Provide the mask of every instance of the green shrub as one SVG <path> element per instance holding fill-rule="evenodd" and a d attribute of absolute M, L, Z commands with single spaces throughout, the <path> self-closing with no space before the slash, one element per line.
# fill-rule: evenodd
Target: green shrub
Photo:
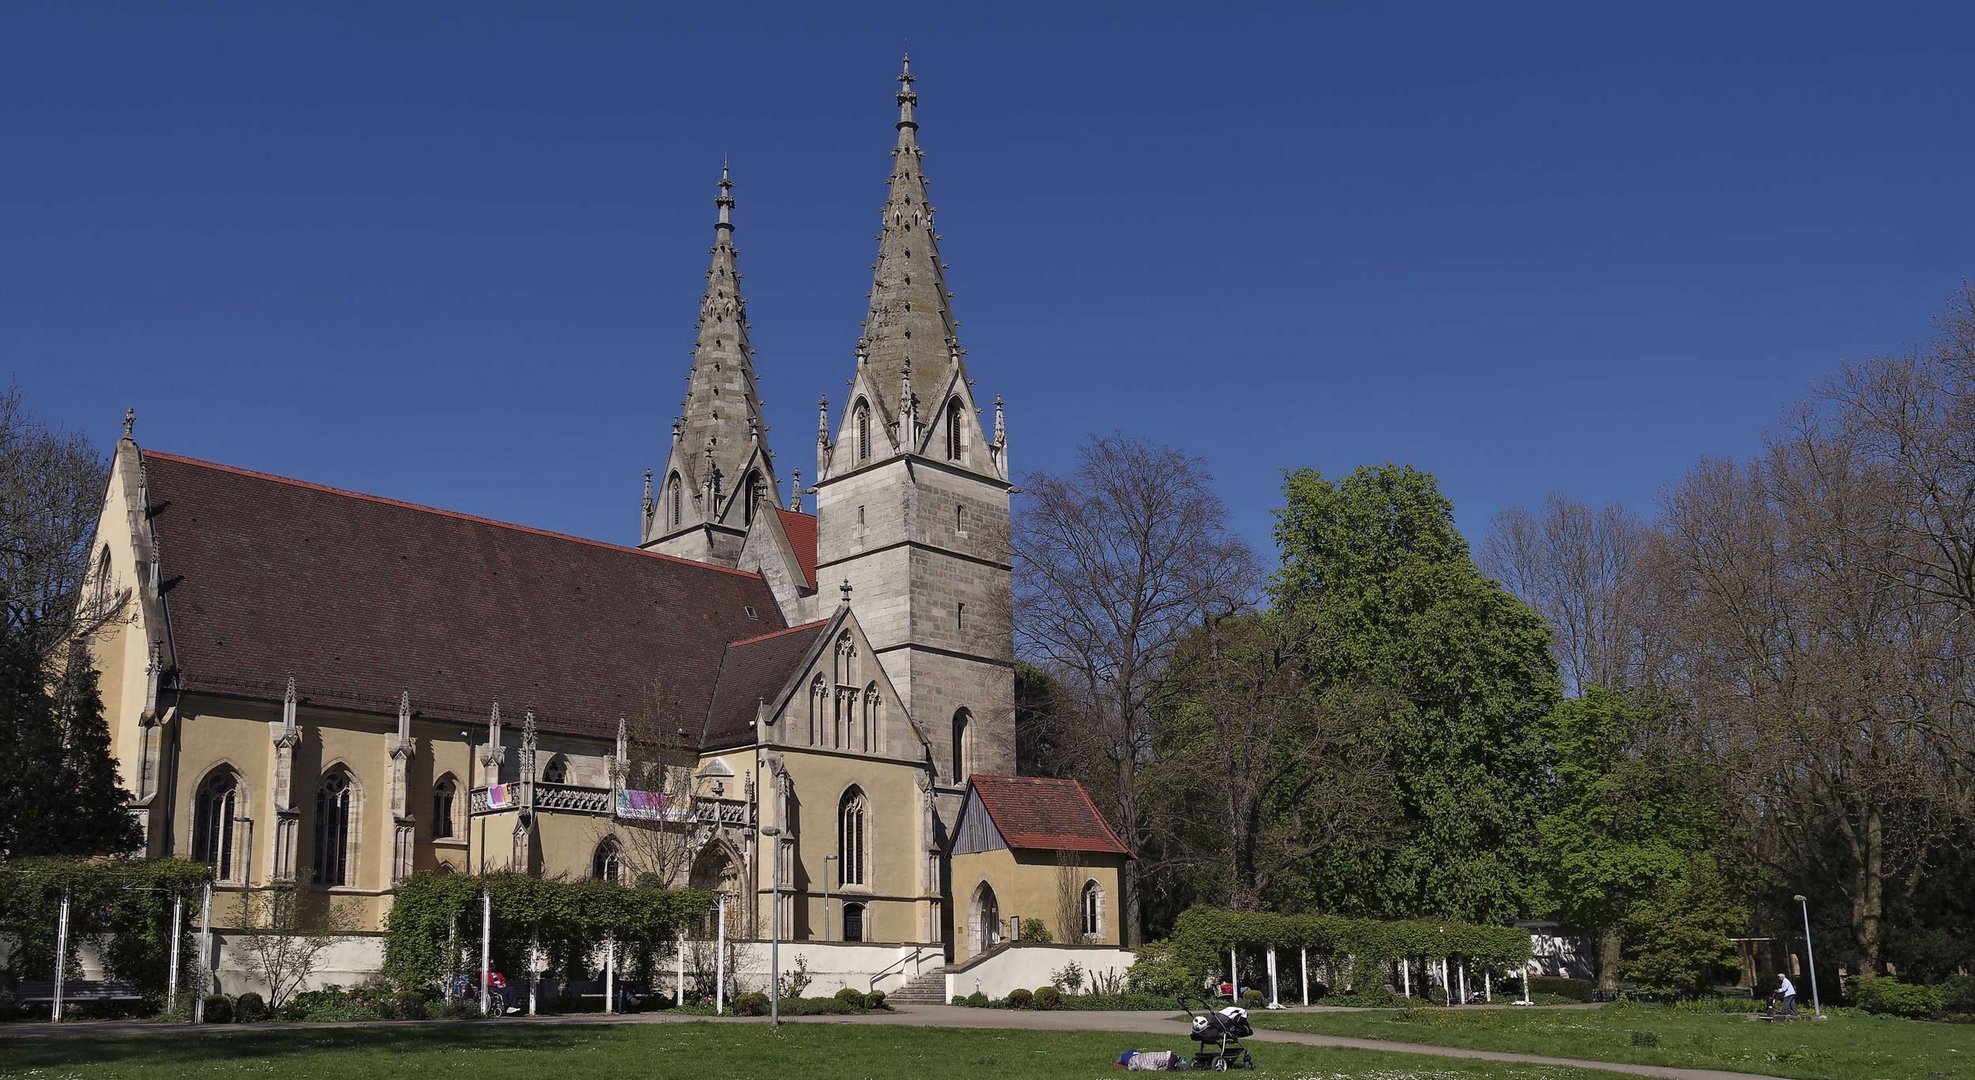
<path fill-rule="evenodd" d="M 1941 1008 L 1943 1012 L 1962 1014 L 1975 1014 L 1975 975 L 1954 975 L 1946 979 L 1936 988 L 1941 998 Z"/>
<path fill-rule="evenodd" d="M 959 995 L 954 995 L 949 1004 L 956 1007 L 962 1007 L 972 1005 L 967 996 Z"/>
<path fill-rule="evenodd" d="M 856 1009 L 862 1010 L 868 1007 L 867 995 L 850 987 L 844 987 L 836 992 L 834 999 Z"/>
<path fill-rule="evenodd" d="M 739 995 L 734 999 L 733 1006 L 735 1014 L 743 1016 L 763 1016 L 769 1012 L 770 1003 L 766 994 L 759 991 L 750 991 Z"/>
<path fill-rule="evenodd" d="M 1901 982 L 1894 978 L 1863 974 L 1854 981 L 1853 1000 L 1859 1008 L 1870 1013 L 1911 1018 L 1922 1018 L 1939 1013 L 1943 1007 L 1942 995 L 1932 988 Z"/>
<path fill-rule="evenodd" d="M 1026 1010 L 1034 1007 L 1034 994 L 1026 988 L 1018 988 L 1008 993 L 1005 1003 L 1009 1008 Z"/>
<path fill-rule="evenodd" d="M 1134 962 L 1126 973 L 1126 984 L 1132 992 L 1159 996 L 1169 1000 L 1197 989 L 1199 981 L 1195 973 L 1180 963 L 1173 945 L 1166 941 L 1155 941 L 1136 948 Z"/>
<path fill-rule="evenodd" d="M 867 994 L 865 1007 L 872 1010 L 883 1010 L 887 1008 L 886 1003 L 887 994 L 881 990 L 873 990 Z"/>
<path fill-rule="evenodd" d="M 457 1000 L 434 1002 L 427 1007 L 427 1018 L 438 1020 L 461 1020 L 478 1019 L 480 1015 L 477 1000 L 462 998 Z"/>
<path fill-rule="evenodd" d="M 1038 918 L 1028 918 L 1022 922 L 1020 930 L 1020 941 L 1024 943 L 1053 943 L 1053 936 L 1042 919 Z"/>
<path fill-rule="evenodd" d="M 966 996 L 964 1002 L 966 1006 L 976 1008 L 985 1008 L 990 1006 L 990 1000 L 984 992 L 976 991 Z"/>
<path fill-rule="evenodd" d="M 1264 1007 L 1266 1000 L 1265 996 L 1260 990 L 1250 989 L 1242 992 L 1239 997 L 1239 1003 L 1242 1007 L 1250 1009 L 1258 1009 Z"/>
<path fill-rule="evenodd" d="M 244 1023 L 255 1023 L 268 1019 L 269 1011 L 263 998 L 256 992 L 247 992 L 238 996 L 234 1003 L 234 1014 L 236 1021 Z"/>
<path fill-rule="evenodd" d="M 204 1022 L 209 1023 L 230 1023 L 233 1019 L 233 1002 L 221 994 L 211 994 L 204 1001 Z"/>
<path fill-rule="evenodd" d="M 1067 995 L 1060 998 L 1060 1008 L 1064 1010 L 1091 1011 L 1139 1011 L 1156 1010 L 1170 1013 L 1176 1008 L 1175 998 L 1149 994 L 1125 993 L 1114 995 L 1089 994 Z"/>
<path fill-rule="evenodd" d="M 1036 989 L 1033 994 L 1033 1004 L 1036 1009 L 1050 1011 L 1057 1010 L 1062 1007 L 1062 994 L 1052 985 L 1046 985 Z"/>
<path fill-rule="evenodd" d="M 1529 978 L 1529 989 L 1532 994 L 1552 994 L 1578 1002 L 1590 1002 L 1597 987 L 1593 981 L 1559 977 L 1534 976 Z"/>
<path fill-rule="evenodd" d="M 1371 988 L 1347 994 L 1333 995 L 1325 999 L 1326 1004 L 1336 1006 L 1381 1008 L 1390 1007 L 1398 1003 L 1400 996 L 1383 987 L 1375 986 Z M 1409 1004 L 1421 1001 L 1431 1004 L 1432 999 L 1410 999 Z M 1313 992 L 1313 1001 L 1317 999 Z"/>
<path fill-rule="evenodd" d="M 400 1020 L 416 1020 L 428 1018 L 427 1004 L 423 995 L 412 991 L 398 991 L 390 996 L 388 1006 L 390 1018 Z"/>

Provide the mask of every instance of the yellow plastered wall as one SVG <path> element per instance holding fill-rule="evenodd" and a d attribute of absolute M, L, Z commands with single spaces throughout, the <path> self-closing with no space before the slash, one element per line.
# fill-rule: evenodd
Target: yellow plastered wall
<path fill-rule="evenodd" d="M 865 904 L 864 941 L 896 943 L 923 943 L 937 940 L 937 898 L 928 887 L 928 845 L 923 826 L 923 796 L 919 782 L 925 771 L 914 764 L 819 751 L 784 748 L 781 754 L 794 795 L 785 829 L 794 841 L 785 847 L 784 908 L 790 924 L 783 927 L 784 936 L 792 940 L 823 939 L 825 930 L 824 882 L 829 882 L 829 932 L 831 940 L 843 940 L 845 904 Z M 865 799 L 866 863 L 863 882 L 842 883 L 841 861 L 826 861 L 841 854 L 838 832 L 840 807 L 853 785 Z M 759 875 L 761 889 L 768 889 L 772 874 L 765 848 Z"/>
<path fill-rule="evenodd" d="M 1002 849 L 952 856 L 951 867 L 956 962 L 983 951 L 976 909 L 976 896 L 983 882 L 993 890 L 1004 938 L 1010 918 L 1041 919 L 1057 943 L 1117 944 L 1121 906 L 1123 857 L 1077 852 L 1066 866 L 1056 853 Z M 1064 926 L 1062 886 L 1067 874 L 1078 896 L 1085 882 L 1095 880 L 1104 894 L 1100 933 L 1094 938 L 1084 938 L 1079 920 L 1073 913 L 1071 924 Z"/>

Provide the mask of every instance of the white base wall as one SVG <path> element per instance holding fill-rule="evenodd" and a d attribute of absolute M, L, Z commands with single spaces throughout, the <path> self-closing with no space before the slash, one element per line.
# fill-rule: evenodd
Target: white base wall
<path fill-rule="evenodd" d="M 1136 958 L 1130 950 L 1115 947 L 1043 945 L 1015 943 L 995 953 L 947 974 L 946 998 L 969 995 L 977 990 L 992 998 L 1002 998 L 1015 988 L 1035 989 L 1049 984 L 1051 974 L 1073 961 L 1086 970 L 1085 992 L 1089 991 L 1092 975 L 1114 975 L 1121 979 Z"/>

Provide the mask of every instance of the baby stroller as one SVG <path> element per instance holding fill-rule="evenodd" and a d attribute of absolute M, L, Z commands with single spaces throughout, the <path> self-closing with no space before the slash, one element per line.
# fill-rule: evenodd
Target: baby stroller
<path fill-rule="evenodd" d="M 1232 1005 L 1216 1011 L 1204 1001 L 1196 1000 L 1192 1006 L 1183 997 L 1179 1004 L 1192 1018 L 1190 1037 L 1200 1045 L 1192 1061 L 1192 1068 L 1223 1071 L 1234 1069 L 1254 1069 L 1252 1057 L 1240 1040 L 1254 1034 L 1246 1010 Z"/>

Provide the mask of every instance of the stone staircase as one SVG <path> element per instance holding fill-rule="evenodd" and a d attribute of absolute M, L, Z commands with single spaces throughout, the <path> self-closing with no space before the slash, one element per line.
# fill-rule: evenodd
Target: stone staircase
<path fill-rule="evenodd" d="M 939 1005 L 948 1003 L 946 992 L 946 976 L 955 966 L 947 965 L 924 971 L 906 983 L 902 988 L 886 996 L 887 1005 Z"/>

